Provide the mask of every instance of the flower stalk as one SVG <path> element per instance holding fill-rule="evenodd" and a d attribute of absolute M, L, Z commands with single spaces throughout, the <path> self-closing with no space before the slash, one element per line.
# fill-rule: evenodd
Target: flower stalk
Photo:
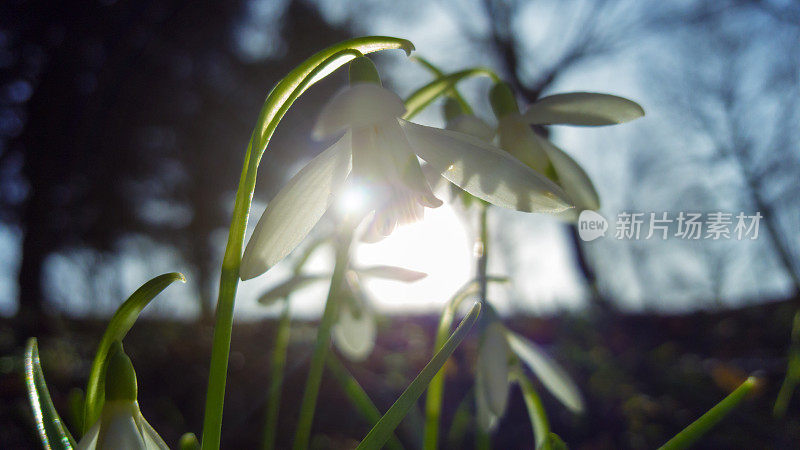
<path fill-rule="evenodd" d="M 293 449 L 298 450 L 307 449 L 310 436 L 317 398 L 324 369 L 330 346 L 332 328 L 336 321 L 337 315 L 337 304 L 336 300 L 338 292 L 343 284 L 349 261 L 349 255 L 354 227 L 345 223 L 342 233 L 336 243 L 336 258 L 330 287 L 322 317 L 317 332 L 317 338 L 313 351 L 307 380 L 301 405 Z"/>

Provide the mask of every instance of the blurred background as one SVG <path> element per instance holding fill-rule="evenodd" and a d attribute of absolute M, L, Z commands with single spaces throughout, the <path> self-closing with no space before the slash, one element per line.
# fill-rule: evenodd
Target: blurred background
<path fill-rule="evenodd" d="M 478 65 L 490 66 L 514 86 L 525 103 L 556 92 L 597 91 L 633 98 L 645 108 L 646 118 L 620 126 L 594 129 L 551 127 L 551 139 L 583 165 L 596 184 L 611 229 L 604 238 L 583 243 L 570 226 L 546 216 L 492 209 L 490 273 L 512 276 L 513 284 L 490 290 L 490 297 L 515 328 L 547 346 L 584 388 L 590 407 L 585 417 L 573 417 L 545 398 L 556 431 L 577 448 L 648 448 L 658 445 L 715 402 L 746 374 L 760 369 L 767 381 L 761 395 L 712 440 L 712 446 L 791 447 L 800 439 L 799 420 L 771 420 L 770 406 L 785 369 L 791 321 L 800 288 L 800 3 L 791 0 L 655 1 L 622 0 L 444 1 L 245 0 L 222 2 L 139 1 L 39 2 L 8 0 L 0 8 L 0 351 L 1 439 L 14 448 L 37 445 L 18 374 L 20 348 L 27 336 L 40 336 L 44 368 L 57 404 L 67 409 L 70 389 L 82 386 L 105 320 L 135 288 L 158 273 L 182 271 L 190 282 L 165 290 L 130 334 L 128 349 L 139 372 L 144 413 L 171 444 L 183 431 L 200 431 L 213 310 L 220 263 L 245 146 L 267 92 L 287 71 L 319 49 L 354 36 L 376 34 L 410 38 L 421 55 L 448 72 Z M 357 264 L 395 264 L 429 273 L 425 280 L 409 285 L 377 281 L 366 284 L 378 310 L 385 313 L 376 351 L 366 363 L 351 368 L 383 411 L 428 359 L 437 315 L 447 298 L 473 275 L 474 213 L 448 204 L 378 244 L 358 247 Z M 238 449 L 257 444 L 264 402 L 252 402 L 252 391 L 263 389 L 276 310 L 259 306 L 257 297 L 290 274 L 291 260 L 240 288 L 224 442 Z M 308 133 L 321 105 L 347 81 L 343 69 L 306 92 L 282 121 L 259 170 L 254 219 L 291 175 L 325 147 Z M 758 239 L 615 239 L 613 225 L 619 213 L 761 213 Z M 292 431 L 314 322 L 322 308 L 325 285 L 294 295 L 291 365 L 300 376 L 285 391 L 285 426 Z M 317 411 L 317 446 L 346 447 L 370 428 L 365 424 L 338 423 L 347 404 L 334 385 L 322 387 L 331 409 Z M 385 84 L 405 97 L 432 76 L 397 50 L 375 57 Z M 497 448 L 531 448 L 523 403 L 516 401 L 495 437 Z M 445 427 L 469 385 L 475 342 L 461 349 L 453 364 Z M 487 79 L 472 79 L 459 86 L 481 116 L 490 121 Z M 315 272 L 330 270 L 331 254 L 322 248 L 309 266 Z M 438 103 L 415 120 L 430 125 L 443 125 Z M 415 421 L 410 418 L 403 441 L 414 449 Z M 172 385 L 165 373 L 184 375 Z"/>

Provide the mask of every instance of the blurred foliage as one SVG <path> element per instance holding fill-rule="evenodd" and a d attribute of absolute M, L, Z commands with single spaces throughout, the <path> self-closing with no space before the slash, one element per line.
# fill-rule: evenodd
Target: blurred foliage
<path fill-rule="evenodd" d="M 568 412 L 534 380 L 553 430 L 572 448 L 656 448 L 714 405 L 754 371 L 764 379 L 761 389 L 700 441 L 703 448 L 790 448 L 800 437 L 800 402 L 790 402 L 786 419 L 775 420 L 770 412 L 785 371 L 793 304 L 786 302 L 735 311 L 674 316 L 622 315 L 596 319 L 569 315 L 551 319 L 516 317 L 507 326 L 543 346 L 575 378 L 585 394 L 586 413 L 579 417 Z M 174 446 L 185 432 L 200 430 L 211 329 L 205 326 L 182 323 L 140 321 L 126 339 L 126 349 L 137 366 L 142 411 L 168 443 Z M 274 336 L 276 321 L 241 324 L 234 329 L 229 380 L 233 388 L 227 394 L 223 448 L 255 448 L 261 443 L 261 429 L 252 425 L 263 423 L 271 361 L 266 345 Z M 364 363 L 344 364 L 381 411 L 385 411 L 428 360 L 437 325 L 436 317 L 393 318 L 381 324 L 376 349 Z M 83 385 L 91 362 L 93 343 L 105 327 L 101 322 L 69 321 L 64 335 L 41 341 L 41 360 L 55 404 L 73 431 L 76 418 L 69 416 L 70 390 Z M 359 415 L 332 373 L 326 373 L 322 385 L 312 440 L 332 449 L 355 444 L 371 426 Z M 36 447 L 37 438 L 21 375 L 22 354 L 17 354 L 3 364 L 0 376 L 0 439 L 7 447 Z M 472 385 L 477 338 L 474 334 L 463 343 L 446 366 L 447 386 L 443 408 L 443 437 L 453 425 L 462 436 L 451 436 L 441 442 L 470 442 L 475 427 L 463 425 L 466 418 L 457 419 L 459 408 L 470 410 Z M 299 322 L 292 328 L 277 430 L 294 430 L 315 323 Z M 510 395 L 509 410 L 492 439 L 495 448 L 528 448 L 533 436 L 522 395 Z M 418 446 L 422 424 L 411 415 L 397 429 L 397 437 L 408 447 Z M 289 446 L 292 432 L 278 432 L 277 447 Z M 0 321 L 0 335 L 7 336 L 13 323 Z M 12 349 L 3 346 L 0 351 L 7 355 Z"/>

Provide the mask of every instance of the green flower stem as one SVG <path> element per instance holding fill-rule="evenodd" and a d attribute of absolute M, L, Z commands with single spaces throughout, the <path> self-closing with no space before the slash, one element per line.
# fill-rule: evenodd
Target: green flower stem
<path fill-rule="evenodd" d="M 359 383 L 334 353 L 330 353 L 328 359 L 328 368 L 337 380 L 344 391 L 350 400 L 364 418 L 372 425 L 376 424 L 380 420 L 381 416 L 380 412 Z M 387 442 L 386 447 L 392 450 L 400 450 L 404 448 L 394 433 Z"/>
<path fill-rule="evenodd" d="M 489 244 L 488 233 L 488 204 L 484 202 L 479 202 L 480 207 L 479 218 L 479 241 L 475 244 L 479 249 L 476 274 L 479 286 L 479 297 L 482 302 L 486 302 L 488 287 L 487 273 Z"/>
<path fill-rule="evenodd" d="M 409 58 L 414 61 L 417 62 L 428 70 L 437 78 L 445 76 L 444 72 L 425 58 L 416 55 Z M 473 110 L 469 104 L 459 92 L 455 86 L 448 91 L 448 95 L 452 97 L 457 101 L 464 113 L 469 114 L 473 114 Z"/>
<path fill-rule="evenodd" d="M 480 314 L 481 303 L 476 302 L 469 312 L 443 346 L 422 370 L 380 420 L 364 438 L 357 448 L 361 450 L 381 448 L 418 399 L 434 377 L 469 332 Z"/>
<path fill-rule="evenodd" d="M 728 396 L 675 436 L 663 445 L 659 450 L 671 450 L 687 448 L 700 438 L 730 413 L 733 409 L 737 407 L 747 395 L 758 383 L 757 378 L 751 376 Z"/>
<path fill-rule="evenodd" d="M 223 258 L 211 356 L 202 439 L 202 450 L 217 450 L 220 445 L 223 408 L 235 297 L 237 291 L 243 241 L 255 186 L 257 169 L 262 156 L 280 120 L 295 100 L 308 88 L 354 58 L 372 52 L 390 49 L 404 49 L 408 55 L 414 48 L 410 41 L 391 37 L 369 36 L 347 40 L 316 53 L 294 69 L 274 87 L 266 99 L 247 147 L 234 204 L 228 240 Z"/>
<path fill-rule="evenodd" d="M 346 236 L 342 236 L 337 243 L 335 264 L 328 295 L 323 313 L 317 332 L 317 338 L 312 354 L 309 372 L 301 405 L 299 418 L 293 448 L 297 450 L 305 450 L 308 446 L 316 403 L 325 363 L 329 350 L 332 328 L 336 321 L 336 313 L 337 307 L 336 296 L 343 283 L 349 260 L 349 249 L 351 244 L 353 227 L 346 225 L 344 227 Z"/>
<path fill-rule="evenodd" d="M 455 87 L 457 83 L 464 79 L 479 76 L 486 76 L 496 81 L 499 77 L 490 69 L 482 67 L 477 67 L 442 76 L 421 87 L 411 94 L 404 102 L 407 110 L 403 118 L 409 120 L 424 109 L 440 96 L 447 94 Z"/>
<path fill-rule="evenodd" d="M 274 448 L 277 431 L 277 426 L 284 372 L 285 365 L 290 332 L 290 303 L 288 299 L 283 299 L 283 306 L 275 339 L 271 362 L 271 369 L 270 386 L 268 391 L 267 408 L 262 445 L 262 449 L 269 450 Z"/>

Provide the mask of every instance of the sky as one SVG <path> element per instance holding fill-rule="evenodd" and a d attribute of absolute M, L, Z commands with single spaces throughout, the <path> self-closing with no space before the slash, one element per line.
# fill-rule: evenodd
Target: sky
<path fill-rule="evenodd" d="M 588 91 L 611 93 L 637 100 L 648 113 L 645 118 L 629 124 L 598 129 L 553 127 L 552 139 L 586 168 L 603 200 L 600 213 L 612 223 L 621 211 L 669 212 L 701 210 L 755 213 L 750 205 L 721 195 L 701 204 L 683 194 L 682 187 L 700 184 L 712 192 L 720 192 L 715 180 L 691 169 L 672 178 L 645 179 L 630 166 L 635 158 L 649 158 L 672 167 L 680 167 L 680 153 L 705 154 L 712 142 L 683 128 L 654 85 L 654 72 L 675 77 L 647 56 L 678 44 L 680 36 L 660 37 L 656 34 L 601 58 L 591 59 L 560 77 L 551 92 Z M 590 258 L 614 262 L 596 265 L 600 285 L 624 310 L 676 312 L 716 306 L 735 306 L 754 299 L 775 299 L 789 293 L 790 283 L 767 251 L 768 241 L 724 243 L 737 261 L 722 285 L 721 299 L 715 299 L 705 272 L 707 242 L 696 245 L 673 239 L 663 242 L 632 242 L 616 239 L 611 234 L 584 245 Z M 402 227 L 380 244 L 360 244 L 353 253 L 357 265 L 392 264 L 428 273 L 428 278 L 412 284 L 373 280 L 365 283 L 377 308 L 387 313 L 434 313 L 473 273 L 472 247 L 475 216 L 447 205 L 427 212 L 424 222 Z M 491 235 L 490 274 L 509 275 L 514 282 L 507 286 L 491 286 L 490 297 L 503 313 L 549 314 L 586 305 L 588 293 L 574 264 L 564 225 L 554 218 L 493 208 L 490 213 Z M 350 2 L 338 0 L 320 0 L 316 4 L 327 22 L 352 29 L 354 34 L 394 35 L 406 38 L 415 43 L 418 53 L 449 71 L 479 65 L 498 66 L 497 54 L 476 50 L 464 32 L 486 33 L 489 25 L 478 2 L 462 2 L 456 10 L 449 2 Z M 97 257 L 91 253 L 78 251 L 51 257 L 47 264 L 48 284 L 55 306 L 77 316 L 109 313 L 120 300 L 157 272 L 188 271 L 174 255 L 174 250 L 134 237 L 119 244 L 120 255 L 107 263 L 109 273 L 124 273 L 124 279 L 110 284 L 108 275 L 76 273 L 77 262 Z M 279 26 L 287 1 L 249 1 L 232 27 L 230 44 L 243 61 L 266 64 L 286 53 Z M 531 2 L 514 17 L 513 27 L 530 56 L 522 71 L 531 74 L 558 54 L 560 42 L 543 44 L 561 11 L 559 2 Z M 398 51 L 375 58 L 387 85 L 404 97 L 431 77 Z M 291 257 L 265 275 L 241 284 L 236 311 L 240 318 L 256 318 L 276 312 L 258 305 L 255 298 L 290 275 Z M 194 315 L 197 287 L 190 284 L 171 287 L 150 313 L 181 317 Z M 319 313 L 328 287 L 321 282 L 293 295 L 292 308 L 295 315 L 309 317 Z M 0 265 L 0 315 L 14 313 L 16 258 L 2 258 Z M 459 87 L 484 120 L 493 121 L 485 94 L 491 84 L 487 78 L 466 81 Z M 0 231 L 0 255 L 18 254 L 20 232 L 4 226 Z M 317 251 L 307 269 L 318 274 L 330 271 L 331 250 Z M 414 119 L 422 124 L 443 126 L 437 105 Z M 97 307 L 79 299 L 88 292 L 100 292 L 106 300 Z M 268 199 L 256 198 L 250 232 Z M 212 237 L 222 253 L 225 231 L 221 230 Z M 756 46 L 752 56 L 757 60 L 772 50 Z M 759 254 L 757 272 L 744 255 Z M 305 161 L 297 161 L 285 170 L 296 173 Z M 609 18 L 598 18 L 601 24 L 613 25 Z M 141 264 L 143 253 L 148 257 L 146 267 Z M 720 176 L 735 178 L 735 171 Z M 567 38 L 575 29 L 562 31 Z M 800 247 L 800 236 L 792 241 Z"/>

